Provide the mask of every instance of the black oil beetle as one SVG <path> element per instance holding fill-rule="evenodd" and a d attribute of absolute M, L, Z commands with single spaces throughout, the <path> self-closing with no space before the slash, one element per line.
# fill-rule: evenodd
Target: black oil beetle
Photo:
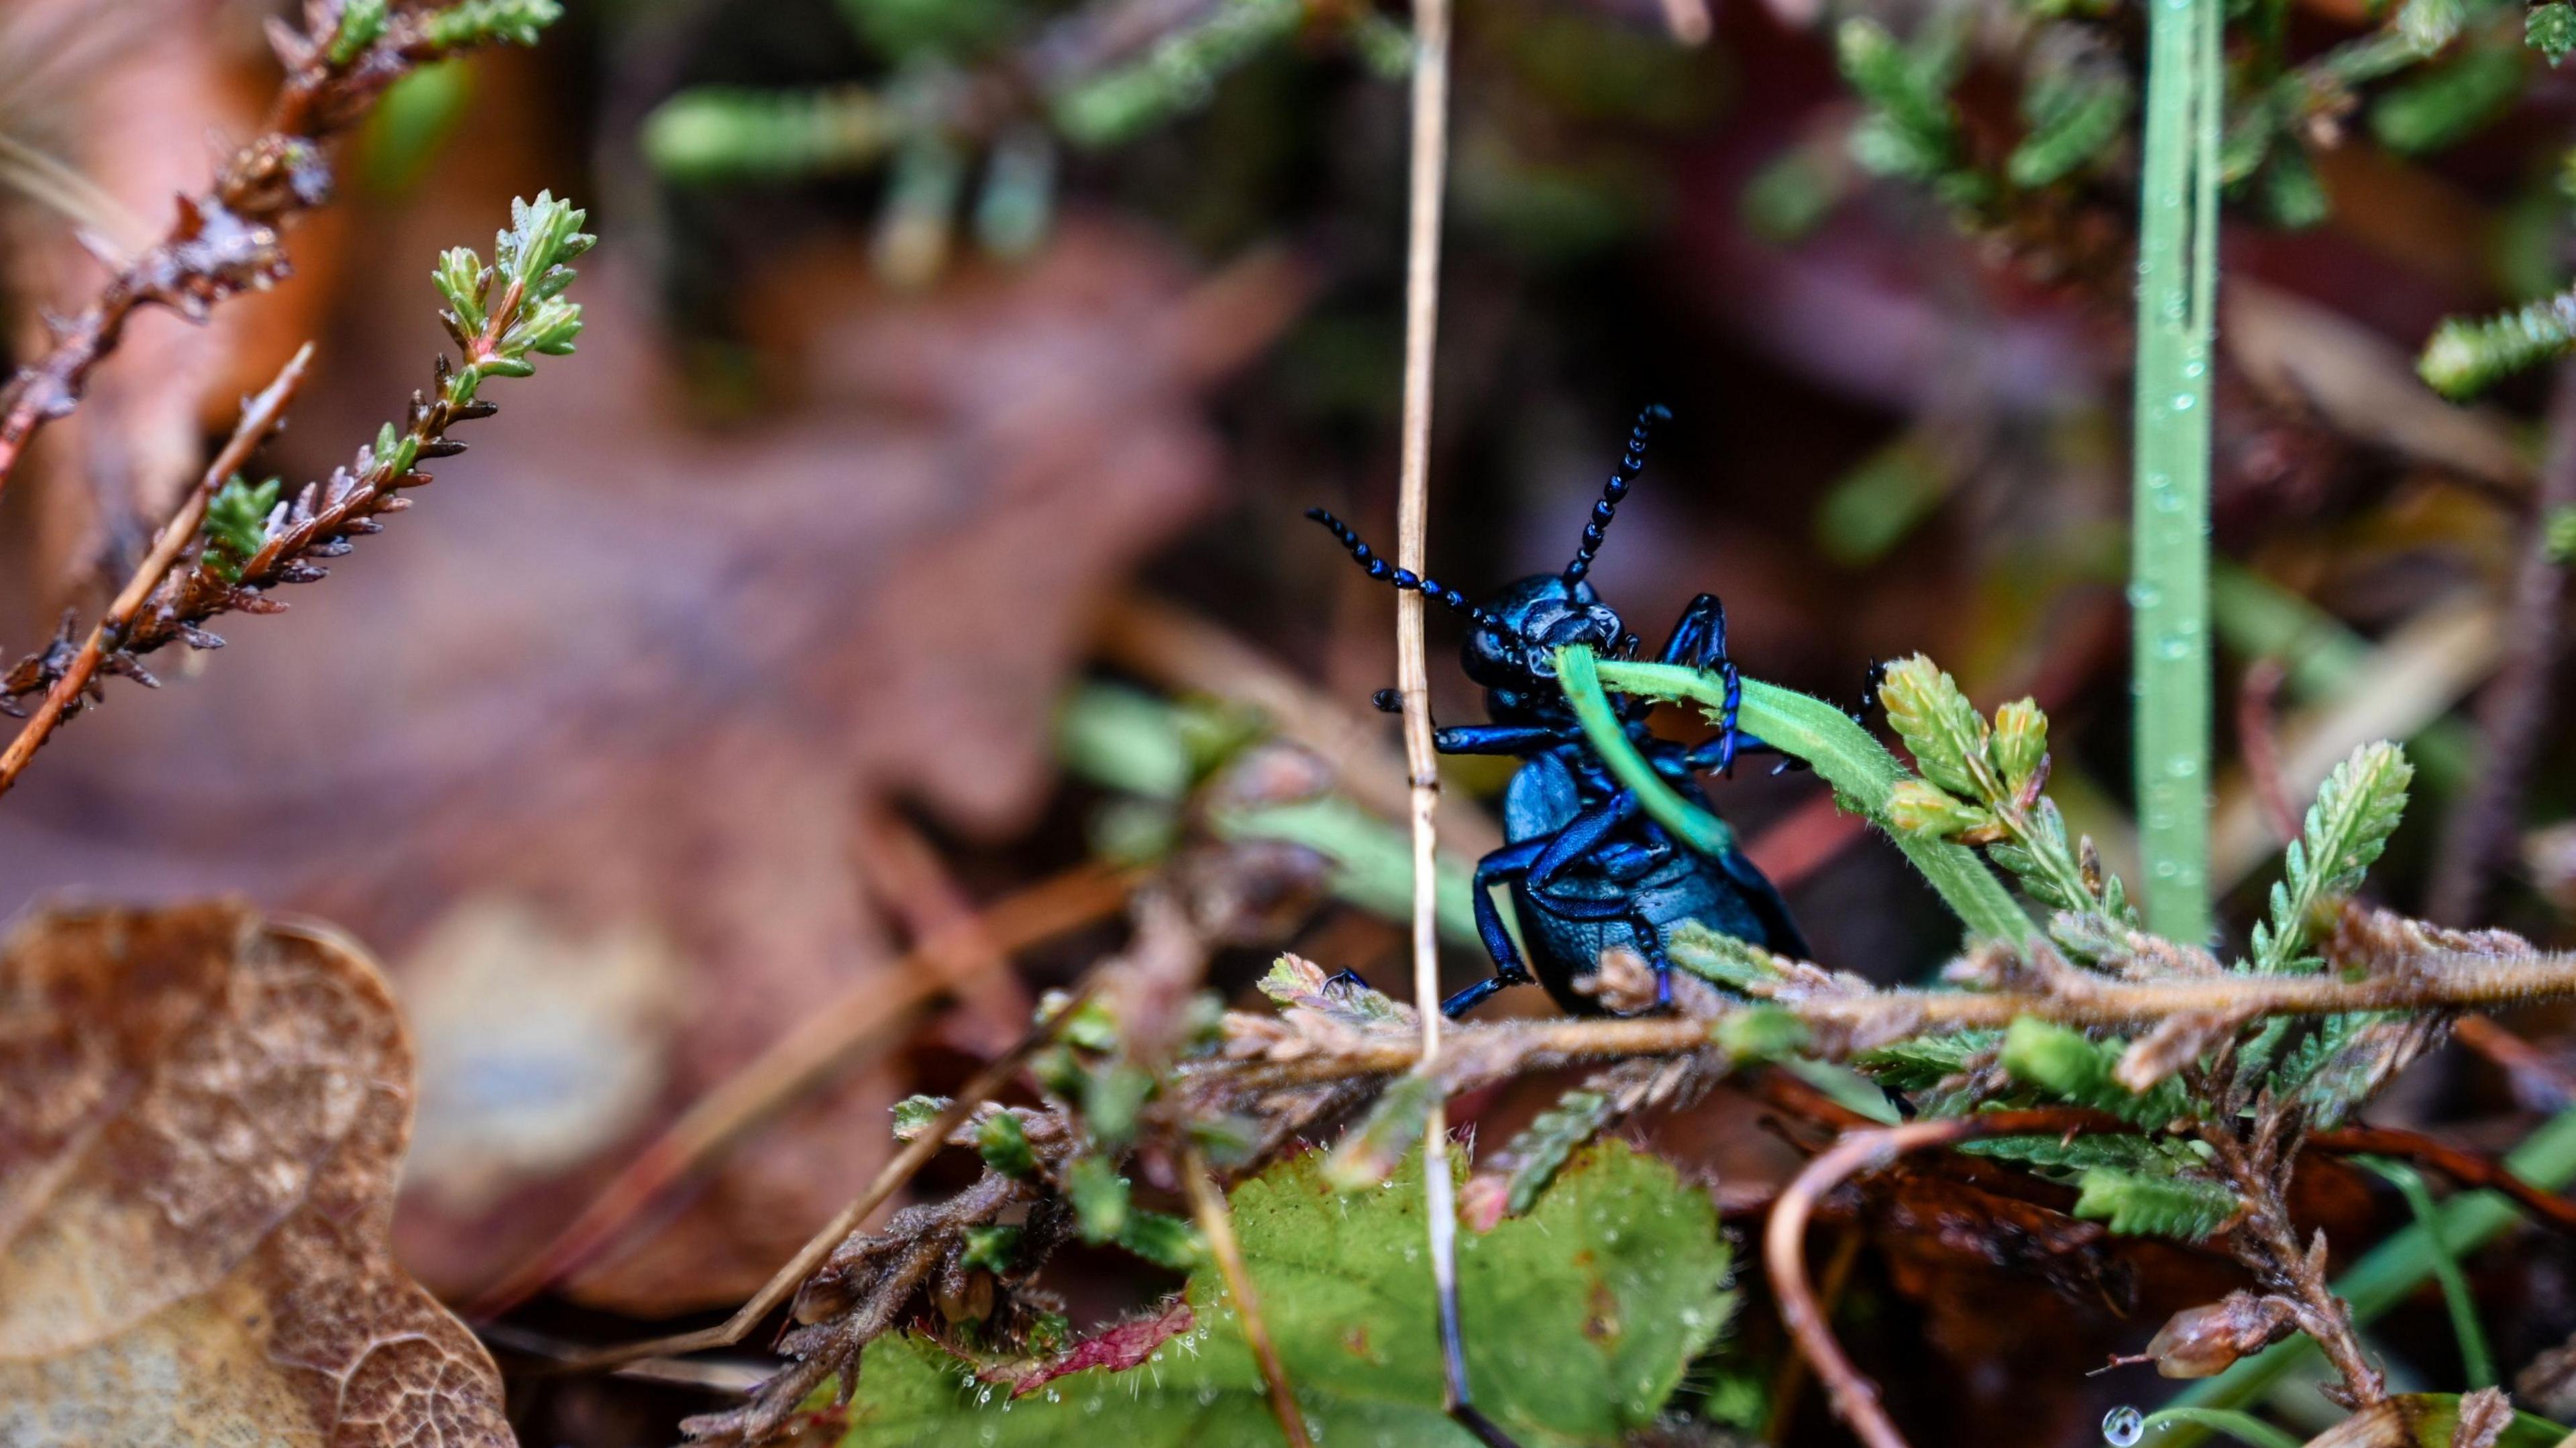
<path fill-rule="evenodd" d="M 1437 729 L 1434 746 L 1443 753 L 1509 755 L 1525 760 L 1508 785 L 1502 806 L 1508 844 L 1481 859 L 1474 875 L 1474 918 L 1496 974 L 1444 1000 L 1443 1014 L 1456 1017 L 1504 987 L 1538 981 L 1567 1012 L 1598 1015 L 1603 1007 L 1576 985 L 1596 971 L 1600 952 L 1615 946 L 1636 950 L 1656 972 L 1659 1004 L 1670 1002 L 1668 940 L 1686 919 L 1794 958 L 1809 952 L 1777 889 L 1740 853 L 1698 854 L 1644 815 L 1635 792 L 1620 785 L 1588 743 L 1555 678 L 1555 649 L 1585 643 L 1605 658 L 1634 659 L 1640 642 L 1586 579 L 1607 527 L 1642 469 L 1649 431 L 1671 414 L 1653 405 L 1642 411 L 1571 560 L 1561 572 L 1519 579 L 1481 606 L 1435 580 L 1393 567 L 1330 513 L 1317 507 L 1306 515 L 1327 527 L 1374 578 L 1423 593 L 1473 621 L 1462 653 L 1465 672 L 1484 688 L 1490 723 Z M 1657 738 L 1645 727 L 1650 701 L 1614 692 L 1610 701 L 1639 752 L 1684 799 L 1706 804 L 1696 773 L 1729 770 L 1742 755 L 1776 750 L 1736 726 L 1741 684 L 1727 653 L 1725 612 L 1718 598 L 1702 593 L 1689 604 L 1656 657 L 1662 662 L 1718 672 L 1725 681 L 1725 706 L 1717 736 L 1692 747 Z M 1507 883 L 1528 952 L 1524 962 L 1490 893 Z M 1375 696 L 1380 710 L 1399 710 L 1394 690 Z"/>

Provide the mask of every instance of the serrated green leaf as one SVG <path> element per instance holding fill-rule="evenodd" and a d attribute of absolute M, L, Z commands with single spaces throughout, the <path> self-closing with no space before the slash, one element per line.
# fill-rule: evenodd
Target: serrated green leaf
<path fill-rule="evenodd" d="M 2269 893 L 2269 918 L 2255 929 L 2253 969 L 2272 975 L 2293 969 L 2308 938 L 2310 917 L 2325 900 L 2356 888 L 2370 864 L 2378 859 L 2403 816 L 2414 771 L 2400 748 L 2385 741 L 2359 747 L 2330 774 L 2306 816 L 2301 836 L 2285 850 L 2284 877 Z"/>
<path fill-rule="evenodd" d="M 2074 1213 L 2079 1218 L 2103 1221 L 2112 1232 L 2127 1235 L 2152 1235 L 2192 1241 L 2206 1237 L 2235 1213 L 2239 1201 L 2230 1189 L 2219 1183 L 2180 1177 L 2139 1174 L 2115 1168 L 2095 1168 L 2084 1172 Z"/>
<path fill-rule="evenodd" d="M 1131 1188 L 1129 1183 L 1106 1157 L 1087 1154 L 1073 1159 L 1065 1169 L 1065 1196 L 1075 1212 L 1078 1233 L 1084 1241 L 1096 1244 L 1118 1239 L 1126 1230 L 1130 1213 Z"/>
<path fill-rule="evenodd" d="M 1478 1405 L 1526 1448 L 1614 1445 L 1654 1423 L 1690 1361 L 1712 1344 L 1732 1307 L 1727 1252 L 1710 1199 L 1660 1162 L 1607 1142 L 1580 1153 L 1528 1214 L 1459 1238 L 1459 1282 L 1470 1380 Z M 1474 1440 L 1445 1416 L 1429 1274 L 1423 1268 L 1419 1155 L 1388 1189 L 1343 1196 L 1324 1182 L 1313 1154 L 1267 1171 L 1232 1195 L 1233 1223 L 1271 1334 L 1318 1442 L 1472 1448 Z M 1095 1368 L 1064 1375 L 1016 1401 L 923 1337 L 883 1337 L 867 1348 L 842 1448 L 1043 1448 L 1115 1437 L 1121 1448 L 1191 1448 L 1276 1441 L 1278 1428 L 1219 1273 L 1202 1267 L 1185 1288 L 1193 1324 L 1133 1370 Z"/>

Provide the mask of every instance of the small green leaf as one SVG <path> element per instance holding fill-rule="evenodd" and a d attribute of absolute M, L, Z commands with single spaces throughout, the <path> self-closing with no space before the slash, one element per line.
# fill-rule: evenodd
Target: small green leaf
<path fill-rule="evenodd" d="M 1758 1005 L 1725 1012 L 1711 1027 L 1711 1038 L 1730 1058 L 1743 1063 L 1766 1062 L 1797 1054 L 1809 1044 L 1810 1033 L 1805 1023 L 1792 1011 L 1778 1005 Z"/>
<path fill-rule="evenodd" d="M 1010 1272 L 1015 1264 L 1023 1234 L 1022 1227 L 1004 1226 L 969 1226 L 964 1233 L 964 1245 L 959 1259 L 962 1266 L 1002 1274 Z"/>
<path fill-rule="evenodd" d="M 2313 913 L 2330 898 L 2350 892 L 2381 854 L 2403 815 L 2414 773 L 2401 748 L 2383 741 L 2358 748 L 2327 778 L 2304 821 L 2301 837 L 2286 850 L 2284 880 L 2271 892 L 2269 918 L 2253 931 L 2254 970 L 2277 974 L 2298 967 Z"/>
<path fill-rule="evenodd" d="M 1017 1113 L 1003 1110 L 986 1117 L 978 1131 L 978 1150 L 986 1164 L 994 1170 L 1017 1179 L 1026 1179 L 1035 1173 L 1038 1163 Z"/>
<path fill-rule="evenodd" d="M 1096 1244 L 1115 1240 L 1125 1231 L 1130 1211 L 1130 1184 L 1107 1158 L 1092 1153 L 1074 1158 L 1065 1168 L 1065 1193 L 1076 1214 L 1078 1232 L 1084 1241 Z"/>
<path fill-rule="evenodd" d="M 1205 1258 L 1207 1244 L 1194 1225 L 1178 1217 L 1150 1211 L 1132 1211 L 1117 1238 L 1118 1245 L 1143 1259 L 1171 1270 L 1185 1272 L 1195 1269 Z"/>
<path fill-rule="evenodd" d="M 2103 1221 L 2115 1234 L 2150 1235 L 2193 1241 L 2206 1237 L 2235 1214 L 2239 1202 L 2231 1190 L 2218 1183 L 2176 1177 L 2139 1175 L 2114 1168 L 2095 1168 L 2084 1172 L 2074 1215 L 2083 1219 Z"/>
<path fill-rule="evenodd" d="M 340 13 L 339 23 L 327 51 L 327 62 L 335 69 L 346 68 L 379 39 L 385 33 L 389 16 L 387 0 L 345 0 Z"/>
<path fill-rule="evenodd" d="M 917 1093 L 900 1101 L 892 1107 L 893 1133 L 898 1140 L 908 1140 L 929 1129 L 949 1104 L 945 1098 Z"/>
<path fill-rule="evenodd" d="M 2446 318 L 2437 328 L 2418 361 L 2418 372 L 2434 390 L 2453 400 L 2464 400 L 2507 376 L 2564 356 L 2576 346 L 2576 295 L 2563 294 L 2485 319 Z"/>
<path fill-rule="evenodd" d="M 2576 6 L 2561 0 L 2553 0 L 2528 9 L 2525 18 L 2525 44 L 2555 68 L 2571 53 L 2576 53 Z"/>
<path fill-rule="evenodd" d="M 558 0 L 466 0 L 429 16 L 424 27 L 429 42 L 442 49 L 459 49 L 478 45 L 504 42 L 527 46 L 537 45 L 541 31 L 559 19 L 562 13 Z"/>
<path fill-rule="evenodd" d="M 282 481 L 273 477 L 253 487 L 237 474 L 228 479 L 209 502 L 203 526 L 204 547 L 200 557 L 205 566 L 228 582 L 239 582 L 241 567 L 266 543 L 266 520 L 277 505 Z"/>

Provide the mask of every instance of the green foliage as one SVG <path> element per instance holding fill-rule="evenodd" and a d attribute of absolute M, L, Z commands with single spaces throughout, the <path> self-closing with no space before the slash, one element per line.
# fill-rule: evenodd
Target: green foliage
<path fill-rule="evenodd" d="M 969 1226 L 964 1233 L 964 1246 L 959 1258 L 962 1266 L 1001 1274 L 1010 1272 L 1016 1264 L 1019 1247 L 1024 1235 L 1022 1227 L 1005 1226 Z"/>
<path fill-rule="evenodd" d="M 1206 104 L 1219 80 L 1294 33 L 1304 20 L 1305 8 L 1298 0 L 1225 0 L 1203 19 L 1165 35 L 1142 60 L 1083 82 L 1055 98 L 1053 119 L 1064 137 L 1078 145 L 1095 148 L 1115 145 Z"/>
<path fill-rule="evenodd" d="M 1655 1160 L 1608 1143 L 1579 1154 L 1529 1213 L 1459 1240 L 1458 1282 L 1465 1320 L 1494 1327 L 1467 1333 L 1468 1374 L 1479 1405 L 1527 1448 L 1617 1444 L 1653 1424 L 1691 1361 L 1713 1343 L 1731 1308 L 1725 1246 L 1710 1199 Z M 1430 1280 L 1420 1261 L 1423 1201 L 1418 1160 L 1387 1189 L 1345 1197 L 1326 1184 L 1312 1155 L 1274 1168 L 1235 1190 L 1231 1209 L 1247 1270 L 1311 1430 L 1322 1444 L 1392 1442 L 1436 1448 L 1472 1448 L 1472 1439 L 1444 1415 Z M 1201 1266 L 1184 1289 L 1192 1326 L 1133 1368 L 1071 1372 L 1016 1400 L 924 1337 L 894 1335 L 869 1344 L 849 1410 L 843 1448 L 942 1448 L 959 1442 L 1013 1448 L 1098 1441 L 1113 1432 L 1127 1448 L 1181 1448 L 1276 1441 L 1278 1429 L 1220 1273 Z"/>
<path fill-rule="evenodd" d="M 2233 1191 L 2224 1184 L 2184 1177 L 2143 1175 L 2101 1167 L 2084 1173 L 2074 1216 L 2104 1222 L 2112 1232 L 2127 1235 L 2152 1235 L 2192 1241 L 2208 1236 L 2237 1212 L 2238 1200 Z"/>
<path fill-rule="evenodd" d="M 1081 1100 L 1084 1119 L 1101 1143 L 1121 1147 L 1133 1138 L 1138 1113 L 1157 1085 L 1153 1074 L 1124 1060 L 1113 1062 L 1086 1074 Z"/>
<path fill-rule="evenodd" d="M 2376 861 L 2403 816 L 2414 771 L 2400 748 L 2384 741 L 2357 748 L 2326 780 L 2305 818 L 2301 837 L 2286 850 L 2283 880 L 2274 886 L 2269 896 L 2269 918 L 2254 928 L 2252 969 L 2267 975 L 2309 966 L 2299 953 L 2308 941 L 2311 917 L 2325 901 L 2356 888 L 2370 864 Z"/>
<path fill-rule="evenodd" d="M 1600 1092 L 1579 1088 L 1567 1091 L 1554 1106 L 1539 1115 L 1506 1146 L 1504 1156 L 1518 1163 L 1507 1183 L 1506 1212 L 1516 1216 L 1528 1211 L 1575 1151 L 1588 1142 L 1606 1126 L 1611 1118 L 1609 1098 Z"/>
<path fill-rule="evenodd" d="M 1064 1171 L 1065 1194 L 1076 1215 L 1077 1231 L 1084 1241 L 1097 1244 L 1119 1239 L 1127 1230 L 1131 1209 L 1131 1186 L 1106 1157 L 1089 1153 L 1071 1159 Z"/>
<path fill-rule="evenodd" d="M 943 1098 L 917 1093 L 898 1102 L 891 1108 L 893 1135 L 900 1140 L 909 1140 L 931 1127 L 949 1103 Z"/>
<path fill-rule="evenodd" d="M 202 529 L 203 543 L 201 561 L 226 581 L 238 582 L 242 566 L 265 544 L 266 520 L 278 504 L 282 480 L 273 477 L 253 486 L 237 474 L 229 478 L 210 500 Z"/>
<path fill-rule="evenodd" d="M 2527 47 L 2540 55 L 2555 69 L 2576 47 L 2576 6 L 2561 0 L 2549 0 L 2526 11 L 2524 38 Z"/>
<path fill-rule="evenodd" d="M 2467 399 L 2510 374 L 2562 357 L 2576 349 L 2576 294 L 2563 294 L 2485 319 L 2448 318 L 2438 326 L 2418 361 L 2418 372 L 2435 391 L 2455 400 Z"/>
<path fill-rule="evenodd" d="M 978 1152 L 992 1170 L 1024 1180 L 1036 1173 L 1038 1162 L 1016 1112 L 998 1111 L 986 1117 L 978 1130 Z"/>
<path fill-rule="evenodd" d="M 327 61 L 334 69 L 345 69 L 385 34 L 390 16 L 388 0 L 344 0 L 337 27 L 326 52 Z"/>
<path fill-rule="evenodd" d="M 542 191 L 535 200 L 513 199 L 511 226 L 497 235 L 494 258 L 488 267 L 471 248 L 456 247 L 441 255 L 432 278 L 447 306 L 441 317 L 467 354 L 449 381 L 446 397 L 451 406 L 470 402 L 485 377 L 525 377 L 535 371 L 534 355 L 570 355 L 582 325 L 580 307 L 562 296 L 577 275 L 569 264 L 595 244 L 596 238 L 579 231 L 587 213 Z"/>
<path fill-rule="evenodd" d="M 1784 1006 L 1756 1005 L 1722 1015 L 1711 1030 L 1712 1041 L 1732 1060 L 1742 1063 L 1757 1063 L 1783 1059 L 1804 1050 L 1810 1044 L 1810 1032 L 1804 1021 Z"/>
<path fill-rule="evenodd" d="M 1873 174 L 1923 182 L 1953 205 L 1973 205 L 1987 198 L 1992 183 L 1966 163 L 1957 114 L 1945 94 L 1956 52 L 1936 44 L 1910 53 L 1878 21 L 1864 16 L 1846 19 L 1837 33 L 1837 51 L 1843 75 L 1870 109 L 1850 137 L 1853 158 Z"/>
<path fill-rule="evenodd" d="M 1853 1063 L 1885 1086 L 1911 1094 L 1929 1090 L 1944 1080 L 1964 1072 L 2001 1045 L 2003 1034 L 1996 1031 L 1969 1031 L 1950 1035 L 1917 1037 L 1867 1051 L 1855 1057 Z"/>
<path fill-rule="evenodd" d="M 2168 1077 L 2143 1094 L 2129 1092 L 2112 1074 L 2127 1044 L 2117 1037 L 2096 1041 L 2071 1028 L 2027 1016 L 2016 1019 L 2004 1034 L 1999 1060 L 2013 1080 L 2037 1090 L 2047 1102 L 2102 1110 L 2145 1128 L 2160 1128 L 2188 1115 L 2191 1104 L 2179 1082 Z"/>
<path fill-rule="evenodd" d="M 1120 1247 L 1156 1265 L 1175 1271 L 1189 1272 L 1206 1260 L 1207 1244 L 1194 1225 L 1178 1217 L 1150 1211 L 1131 1211 L 1116 1239 Z"/>
<path fill-rule="evenodd" d="M 1340 1191 L 1354 1192 L 1384 1184 L 1421 1141 L 1428 1124 L 1428 1110 L 1443 1094 L 1437 1078 L 1410 1072 L 1394 1079 L 1359 1123 L 1350 1129 L 1320 1166 L 1320 1177 Z"/>
<path fill-rule="evenodd" d="M 541 32 L 561 17 L 559 0 L 464 0 L 460 3 L 427 16 L 424 29 L 427 40 L 441 49 L 459 49 L 485 44 L 506 42 L 528 47 L 537 44 Z"/>
<path fill-rule="evenodd" d="M 1741 721 L 1744 728 L 1810 764 L 1835 790 L 1838 803 L 1887 829 L 1889 798 L 1906 774 L 1885 748 L 1832 704 L 1754 680 L 1744 680 Z M 2029 920 L 1975 854 L 1958 845 L 1892 832 L 1894 841 L 1974 935 L 2015 942 L 2034 933 Z M 1713 717 L 1722 709 L 1726 685 L 1717 675 L 1661 664 L 1607 663 L 1597 666 L 1598 680 L 1622 691 L 1650 698 L 1694 701 Z M 1560 668 L 1560 683 L 1574 689 Z"/>
<path fill-rule="evenodd" d="M 2372 132 L 2383 145 L 2404 154 L 2419 154 L 2448 148 L 2500 117 L 2520 95 L 2523 83 L 2523 58 L 2519 51 L 2500 47 L 2470 48 L 2455 59 L 2391 88 L 2376 101 L 2369 115 Z"/>
<path fill-rule="evenodd" d="M 903 124 L 899 115 L 873 92 L 855 85 L 792 91 L 708 86 L 683 90 L 657 106 L 645 120 L 640 138 L 644 156 L 660 176 L 686 185 L 728 181 L 776 182 L 852 171 L 875 163 L 890 150 Z"/>
<path fill-rule="evenodd" d="M 838 8 L 851 30 L 883 57 L 899 63 L 919 58 L 959 59 L 984 51 L 1007 36 L 1019 18 L 1019 7 L 1008 0 L 839 0 Z"/>
<path fill-rule="evenodd" d="M 1736 847 L 1732 829 L 1704 808 L 1685 799 L 1665 783 L 1628 737 L 1625 727 L 1603 693 L 1597 658 L 1589 648 L 1581 645 L 1558 649 L 1555 660 L 1561 687 L 1590 744 L 1624 786 L 1637 793 L 1641 808 L 1656 822 L 1695 851 L 1710 858 L 1723 857 Z"/>
<path fill-rule="evenodd" d="M 2052 26 L 2034 48 L 2020 106 L 2027 131 L 2006 162 L 2006 176 L 2016 187 L 2031 188 L 2049 185 L 2099 160 L 2125 135 L 2136 101 L 2135 88 L 2117 62 L 2076 26 Z"/>
<path fill-rule="evenodd" d="M 2428 1231 L 2434 1274 L 2442 1289 L 2469 1388 L 2493 1387 L 2499 1379 L 2472 1290 L 2456 1256 L 2440 1238 Z M 2419 1227 L 2429 1228 L 2438 1218 L 2438 1208 L 2420 1173 L 2405 1163 L 2362 1157 L 2360 1161 L 2399 1189 Z"/>

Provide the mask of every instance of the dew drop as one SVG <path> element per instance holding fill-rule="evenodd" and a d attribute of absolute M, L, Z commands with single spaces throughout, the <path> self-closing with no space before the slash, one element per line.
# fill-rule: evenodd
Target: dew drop
<path fill-rule="evenodd" d="M 2177 412 L 2188 412 L 2196 406 L 2197 398 L 2194 394 L 2186 392 L 2178 394 L 2172 399 L 2172 407 Z"/>
<path fill-rule="evenodd" d="M 2117 1448 L 2131 1448 L 2140 1441 L 2144 1430 L 2144 1416 L 2136 1407 L 2123 1405 L 2108 1412 L 2102 1421 L 2102 1435 L 2105 1441 Z"/>

